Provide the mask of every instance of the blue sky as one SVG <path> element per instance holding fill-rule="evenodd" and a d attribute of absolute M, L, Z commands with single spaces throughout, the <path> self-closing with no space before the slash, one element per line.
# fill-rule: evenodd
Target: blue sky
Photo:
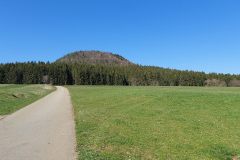
<path fill-rule="evenodd" d="M 232 73 L 240 73 L 240 0 L 64 0 L 0 0 L 0 63 L 20 61 L 53 61 L 67 53 L 78 50 L 98 50 L 114 52 L 122 55 L 132 61 L 139 64 L 146 65 L 152 65 L 172 68 L 211 72 Z"/>

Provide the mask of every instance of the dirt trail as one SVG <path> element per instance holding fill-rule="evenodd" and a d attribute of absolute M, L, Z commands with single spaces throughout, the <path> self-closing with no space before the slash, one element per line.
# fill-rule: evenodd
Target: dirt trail
<path fill-rule="evenodd" d="M 57 87 L 56 91 L 32 104 L 0 120 L 0 159 L 3 160 L 73 160 L 76 158 L 75 147 L 75 136 L 73 115 L 71 102 L 68 90 L 63 87 Z"/>

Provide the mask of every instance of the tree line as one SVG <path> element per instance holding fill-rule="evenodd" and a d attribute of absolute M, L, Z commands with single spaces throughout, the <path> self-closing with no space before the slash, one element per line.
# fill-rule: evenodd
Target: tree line
<path fill-rule="evenodd" d="M 67 63 L 56 63 L 34 62 L 28 62 L 24 63 L 14 63 L 0 64 L 0 84 L 42 84 L 44 83 L 56 85 L 134 85 L 139 86 L 137 85 L 147 86 L 151 85 L 162 86 L 240 86 L 240 75 L 223 74 L 219 74 L 213 73 L 207 74 L 203 72 L 185 71 L 176 70 L 150 66 L 130 65 L 126 66 L 112 65 L 105 65 L 95 64 L 97 65 L 75 63 L 71 64 Z"/>

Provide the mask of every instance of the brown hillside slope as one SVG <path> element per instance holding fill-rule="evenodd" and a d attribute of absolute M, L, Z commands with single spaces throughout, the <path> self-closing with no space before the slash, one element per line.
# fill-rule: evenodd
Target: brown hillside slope
<path fill-rule="evenodd" d="M 122 65 L 124 66 L 134 64 L 121 56 L 116 54 L 106 52 L 94 51 L 79 51 L 77 52 L 71 53 L 57 60 L 57 62 L 72 63 L 78 63 L 95 64 L 105 64 L 118 65 Z"/>

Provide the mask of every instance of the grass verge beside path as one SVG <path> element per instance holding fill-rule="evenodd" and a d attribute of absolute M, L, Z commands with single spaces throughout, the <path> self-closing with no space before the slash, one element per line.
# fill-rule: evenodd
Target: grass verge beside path
<path fill-rule="evenodd" d="M 21 108 L 26 106 L 39 99 L 46 95 L 55 90 L 55 87 L 47 85 L 0 85 L 0 115 L 7 115 L 12 113 Z"/>
<path fill-rule="evenodd" d="M 77 142 L 79 159 L 95 159 L 100 160 L 113 159 L 141 159 L 145 160 L 150 159 L 166 159 L 179 160 L 186 159 L 197 160 L 202 159 L 206 160 L 231 159 L 235 156 L 240 156 L 240 88 L 215 88 L 181 87 L 136 87 L 84 86 L 68 86 L 70 91 L 75 111 Z"/>

